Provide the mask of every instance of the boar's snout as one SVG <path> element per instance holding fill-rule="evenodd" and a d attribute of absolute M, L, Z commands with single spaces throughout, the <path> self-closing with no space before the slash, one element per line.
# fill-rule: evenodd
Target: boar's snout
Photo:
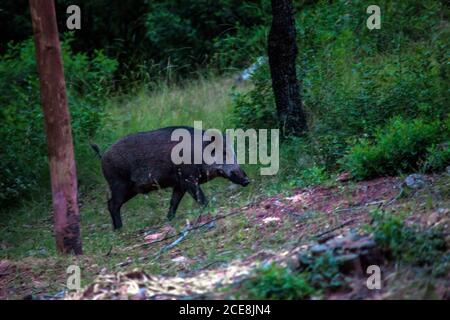
<path fill-rule="evenodd" d="M 245 178 L 242 180 L 241 185 L 245 187 L 246 186 L 247 186 L 250 182 L 247 176 L 246 178 Z"/>
<path fill-rule="evenodd" d="M 238 169 L 240 170 L 235 170 L 231 171 L 229 177 L 228 175 L 228 179 L 234 183 L 239 184 L 245 187 L 246 186 L 250 183 L 250 180 L 242 169 Z"/>

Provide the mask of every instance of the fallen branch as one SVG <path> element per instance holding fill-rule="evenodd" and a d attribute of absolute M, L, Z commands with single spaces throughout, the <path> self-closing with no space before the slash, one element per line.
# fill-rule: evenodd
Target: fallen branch
<path fill-rule="evenodd" d="M 218 263 L 226 263 L 226 261 L 224 260 L 218 260 L 214 261 L 205 265 L 202 267 L 196 270 L 197 271 L 205 270 L 206 269 Z"/>
<path fill-rule="evenodd" d="M 314 235 L 314 237 L 319 238 L 327 234 L 337 230 L 346 226 L 354 222 L 355 220 L 356 219 L 351 219 L 347 221 L 342 223 L 337 226 L 325 231 L 318 234 Z"/>
<path fill-rule="evenodd" d="M 332 212 L 334 213 L 338 213 L 343 212 L 356 210 L 361 209 L 365 209 L 370 206 L 378 205 L 379 206 L 383 206 L 386 202 L 382 200 L 380 201 L 376 201 L 359 206 L 353 206 L 346 208 L 337 209 Z"/>
<path fill-rule="evenodd" d="M 170 244 L 164 247 L 160 250 L 160 253 L 169 250 L 174 247 L 181 242 L 186 238 L 190 231 L 190 224 L 188 220 L 186 226 L 182 232 L 181 231 L 181 236 L 174 241 Z"/>
<path fill-rule="evenodd" d="M 385 207 L 386 206 L 390 205 L 399 199 L 404 195 L 404 190 L 402 186 L 402 184 L 399 185 L 400 190 L 399 193 L 390 200 L 386 202 L 379 207 L 381 209 Z"/>

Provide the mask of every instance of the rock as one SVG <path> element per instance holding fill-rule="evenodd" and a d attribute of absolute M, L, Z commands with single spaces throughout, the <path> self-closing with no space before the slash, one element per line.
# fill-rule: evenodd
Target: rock
<path fill-rule="evenodd" d="M 404 182 L 406 185 L 408 187 L 412 189 L 420 189 L 426 186 L 427 183 L 426 180 L 425 176 L 421 174 L 411 174 L 406 178 Z"/>
<path fill-rule="evenodd" d="M 344 236 L 340 235 L 333 238 L 324 243 L 328 246 L 333 249 L 338 249 L 344 247 L 346 244 L 357 241 L 362 237 L 360 235 L 354 232 L 350 232 L 348 235 Z"/>
<path fill-rule="evenodd" d="M 330 248 L 326 245 L 322 244 L 315 244 L 317 245 L 313 245 L 310 250 L 312 254 L 316 256 L 319 255 L 320 255 L 327 251 Z"/>
<path fill-rule="evenodd" d="M 353 251 L 360 251 L 366 249 L 371 249 L 376 247 L 376 244 L 374 240 L 370 238 L 366 237 L 361 239 L 350 243 L 345 246 L 345 248 L 346 248 Z"/>
<path fill-rule="evenodd" d="M 450 166 L 447 166 L 446 169 L 447 174 L 449 174 L 450 176 Z"/>

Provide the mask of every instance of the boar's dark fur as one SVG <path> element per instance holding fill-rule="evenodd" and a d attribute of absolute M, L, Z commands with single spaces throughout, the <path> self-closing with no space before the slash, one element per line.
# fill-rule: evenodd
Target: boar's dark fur
<path fill-rule="evenodd" d="M 123 204 L 138 194 L 145 194 L 158 189 L 173 188 L 168 215 L 169 220 L 174 218 L 177 208 L 186 191 L 200 204 L 204 206 L 208 203 L 200 185 L 217 177 L 224 177 L 235 183 L 245 186 L 250 182 L 247 176 L 234 159 L 235 164 L 185 164 L 175 165 L 171 159 L 172 148 L 180 142 L 171 140 L 172 132 L 176 129 L 183 128 L 188 130 L 193 138 L 194 129 L 190 127 L 168 127 L 162 129 L 134 134 L 124 137 L 111 146 L 101 157 L 103 175 L 108 182 L 112 197 L 108 201 L 108 209 L 111 216 L 114 229 L 122 228 L 120 210 Z M 100 155 L 98 147 L 93 145 L 94 151 Z M 203 142 L 203 149 L 209 142 Z"/>

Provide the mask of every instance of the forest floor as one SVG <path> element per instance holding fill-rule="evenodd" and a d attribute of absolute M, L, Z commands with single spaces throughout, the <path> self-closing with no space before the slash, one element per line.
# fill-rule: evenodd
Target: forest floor
<path fill-rule="evenodd" d="M 67 277 L 66 269 L 69 262 L 61 257 L 28 257 L 16 261 L 4 259 L 0 261 L 0 298 L 63 298 L 63 293 L 70 299 L 167 299 L 194 298 L 246 298 L 242 287 L 246 280 L 254 276 L 253 270 L 272 263 L 298 269 L 298 260 L 302 253 L 322 254 L 320 244 L 328 244 L 333 241 L 359 242 L 348 238 L 349 233 L 370 237 L 374 230 L 370 230 L 373 211 L 382 211 L 401 217 L 406 225 L 414 225 L 423 230 L 438 227 L 446 233 L 447 250 L 441 254 L 448 256 L 450 216 L 450 175 L 425 176 L 426 184 L 417 189 L 410 189 L 405 186 L 402 178 L 382 178 L 362 182 L 336 181 L 327 185 L 293 190 L 272 196 L 264 197 L 233 210 L 219 208 L 214 214 L 205 210 L 199 218 L 181 218 L 178 227 L 167 223 L 136 230 L 122 235 L 120 246 L 111 246 L 103 255 L 103 260 L 113 260 L 114 264 L 105 266 L 93 256 L 87 255 L 71 259 L 72 263 L 82 266 L 82 276 L 86 277 L 83 291 L 67 294 L 63 290 Z M 380 290 L 369 290 L 366 285 L 367 276 L 360 256 L 356 264 L 352 259 L 349 270 L 342 271 L 346 284 L 332 290 L 324 289 L 315 293 L 312 298 L 341 299 L 450 298 L 450 274 L 435 276 L 420 267 L 397 261 L 384 252 L 381 252 L 382 286 Z"/>

